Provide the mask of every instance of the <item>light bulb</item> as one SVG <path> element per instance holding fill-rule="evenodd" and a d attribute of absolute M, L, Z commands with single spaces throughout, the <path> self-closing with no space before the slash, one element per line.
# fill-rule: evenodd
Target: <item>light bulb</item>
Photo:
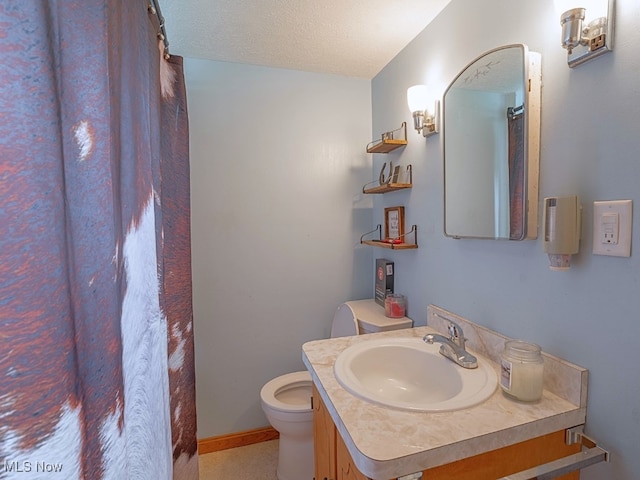
<path fill-rule="evenodd" d="M 414 112 L 427 110 L 428 105 L 429 91 L 428 87 L 425 85 L 416 85 L 411 87 L 407 91 L 407 101 L 409 108 L 412 113 Z"/>

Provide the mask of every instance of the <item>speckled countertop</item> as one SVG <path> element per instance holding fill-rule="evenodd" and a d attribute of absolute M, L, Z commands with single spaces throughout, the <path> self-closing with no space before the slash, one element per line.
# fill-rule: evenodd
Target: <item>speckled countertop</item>
<path fill-rule="evenodd" d="M 499 357 L 506 337 L 471 322 L 436 306 L 430 305 L 427 313 L 429 326 L 357 336 L 314 341 L 303 344 L 303 359 L 358 469 L 373 480 L 386 480 L 444 464 L 585 423 L 586 411 L 587 370 L 545 353 L 544 393 L 540 401 L 529 404 L 511 400 L 498 388 L 488 400 L 474 407 L 457 411 L 436 413 L 409 412 L 378 406 L 355 397 L 341 386 L 334 377 L 333 368 L 337 356 L 350 345 L 368 340 L 387 337 L 421 337 L 430 332 L 447 332 L 442 317 L 450 318 L 462 326 L 467 341 L 467 349 L 488 359 L 499 376 Z"/>

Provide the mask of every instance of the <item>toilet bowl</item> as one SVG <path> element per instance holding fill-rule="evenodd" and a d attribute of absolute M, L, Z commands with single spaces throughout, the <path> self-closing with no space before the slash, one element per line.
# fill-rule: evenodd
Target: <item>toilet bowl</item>
<path fill-rule="evenodd" d="M 314 475 L 313 432 L 313 411 L 311 406 L 312 382 L 310 373 L 306 370 L 287 374 L 272 379 L 263 386 L 260 393 L 262 408 L 271 426 L 279 432 L 279 448 L 277 474 L 278 480 L 312 480 Z M 392 319 L 384 316 L 384 310 L 372 300 L 358 300 L 344 303 L 337 308 L 332 321 L 331 338 L 412 327 L 412 321 L 406 317 Z"/>
<path fill-rule="evenodd" d="M 313 478 L 314 463 L 313 452 L 313 411 L 311 407 L 312 385 L 311 376 L 308 371 L 300 371 L 279 376 L 266 383 L 262 388 L 260 394 L 263 411 L 272 427 L 280 432 L 277 474 L 278 480 L 304 480 Z"/>

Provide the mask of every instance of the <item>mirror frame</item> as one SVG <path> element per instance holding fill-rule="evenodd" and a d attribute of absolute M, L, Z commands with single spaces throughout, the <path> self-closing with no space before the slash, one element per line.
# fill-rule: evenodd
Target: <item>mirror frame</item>
<path fill-rule="evenodd" d="M 534 52 L 530 52 L 526 44 L 511 44 L 495 48 L 482 54 L 467 64 L 452 81 L 444 92 L 442 104 L 443 150 L 443 230 L 446 237 L 457 239 L 464 238 L 470 238 L 500 240 L 517 240 L 536 239 L 538 232 L 538 217 L 540 136 L 541 80 L 541 54 Z M 468 68 L 486 56 L 502 50 L 515 47 L 522 49 L 523 57 L 524 109 L 524 160 L 525 164 L 524 185 L 524 196 L 525 200 L 523 209 L 524 221 L 524 232 L 520 238 L 510 238 L 451 234 L 447 233 L 446 176 L 447 167 L 446 140 L 447 135 L 446 120 L 446 96 L 449 91 Z"/>

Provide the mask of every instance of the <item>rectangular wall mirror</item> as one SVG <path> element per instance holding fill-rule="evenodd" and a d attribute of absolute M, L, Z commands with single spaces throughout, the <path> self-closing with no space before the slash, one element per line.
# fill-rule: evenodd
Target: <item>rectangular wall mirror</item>
<path fill-rule="evenodd" d="M 537 238 L 541 76 L 541 59 L 539 54 L 529 51 L 525 45 L 517 44 L 496 48 L 475 59 L 454 79 L 445 92 L 443 99 L 444 145 L 444 232 L 447 237 L 519 240 Z"/>

